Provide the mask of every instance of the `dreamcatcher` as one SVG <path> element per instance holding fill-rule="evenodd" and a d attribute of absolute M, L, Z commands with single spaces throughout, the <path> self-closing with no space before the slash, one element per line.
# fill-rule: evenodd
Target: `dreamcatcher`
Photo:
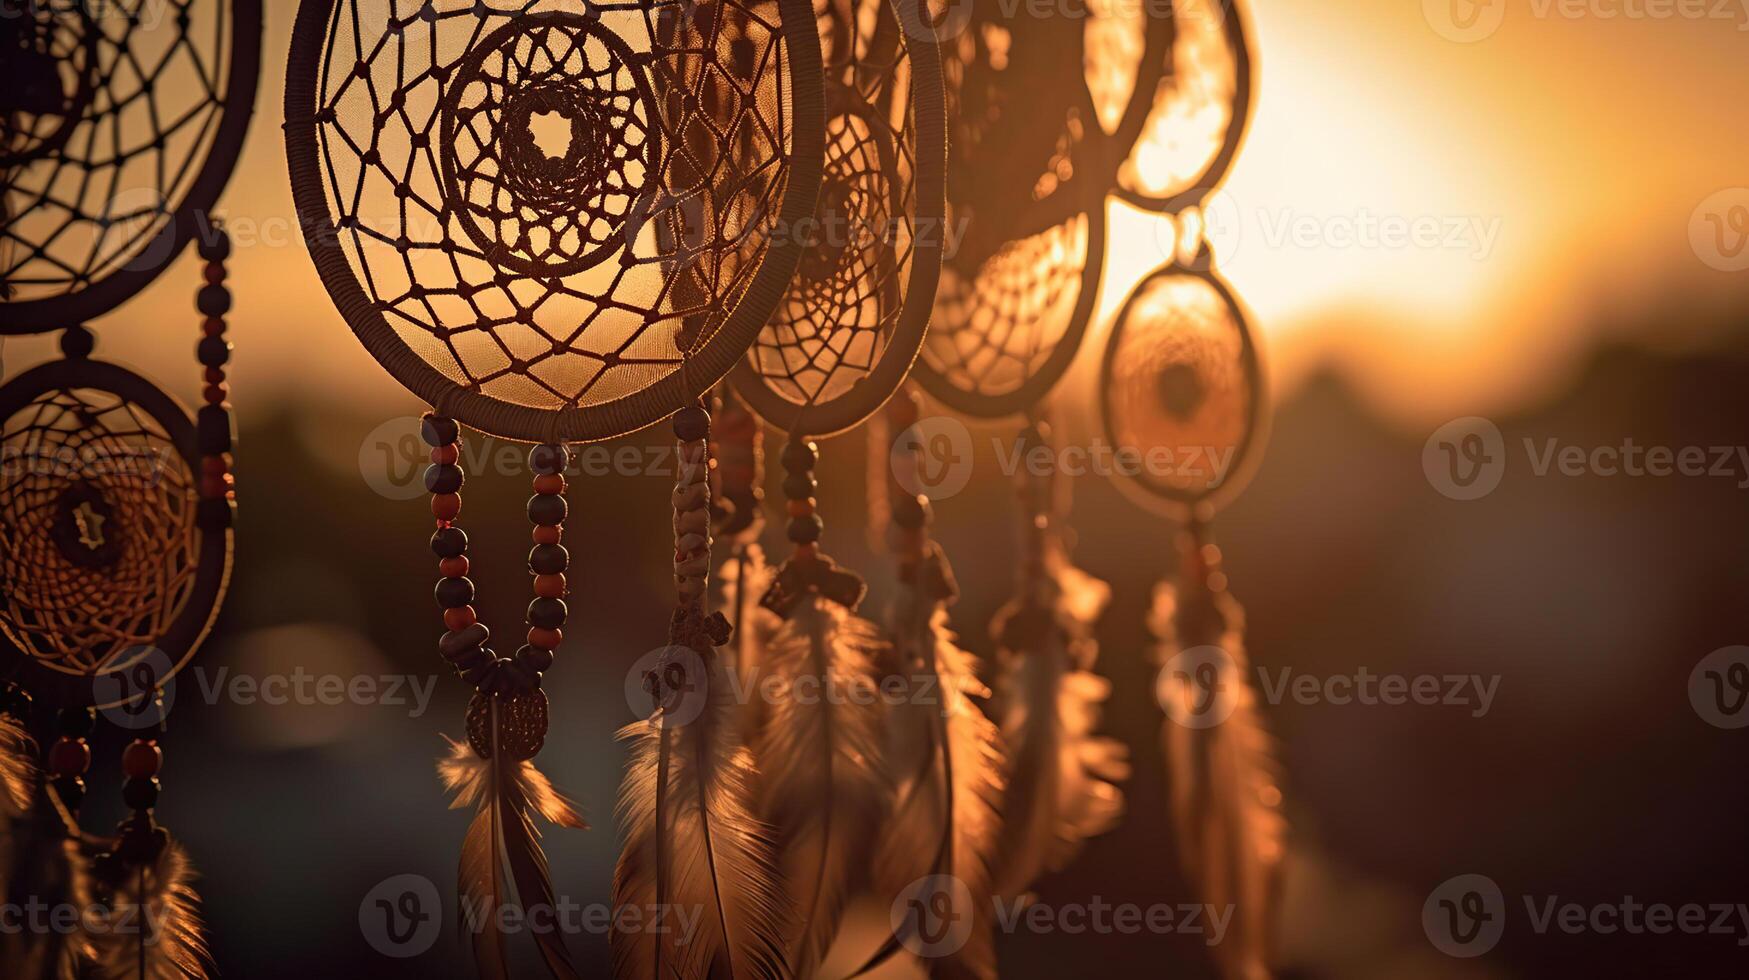
<path fill-rule="evenodd" d="M 0 16 L 0 178 L 0 333 L 60 332 L 61 359 L 33 368 L 0 387 L 0 674 L 0 777 L 0 883 L 11 902 L 37 901 L 79 909 L 78 928 L 60 933 L 13 931 L 0 942 L 9 975 L 205 976 L 207 954 L 187 857 L 155 819 L 169 681 L 193 656 L 216 616 L 230 576 L 233 520 L 232 431 L 226 384 L 229 238 L 209 213 L 234 166 L 253 107 L 262 23 L 258 0 L 181 0 L 170 5 L 128 0 L 118 4 L 25 4 Z M 96 340 L 83 324 L 118 307 L 161 273 L 191 240 L 207 264 L 196 304 L 202 319 L 197 355 L 205 369 L 204 406 L 194 416 L 144 377 L 91 357 Z M 121 756 L 127 817 L 112 836 L 87 834 L 77 824 L 98 710 L 136 737 Z M 39 772 L 29 731 L 37 703 L 58 709 L 56 733 Z M 155 928 L 115 928 L 124 914 Z"/>
<path fill-rule="evenodd" d="M 778 304 L 804 245 L 789 232 L 813 213 L 824 145 L 819 46 L 812 12 L 805 0 L 603 3 L 527 2 L 303 0 L 294 34 L 285 101 L 288 163 L 306 240 L 326 289 L 362 343 L 395 378 L 434 408 L 425 421 L 444 627 L 439 651 L 474 689 L 463 740 L 440 767 L 460 806 L 478 808 L 462 857 L 460 888 L 466 903 L 489 908 L 550 906 L 553 891 L 531 816 L 578 827 L 576 812 L 532 767 L 549 725 L 541 680 L 563 638 L 569 557 L 564 546 L 566 444 L 625 434 L 672 415 L 683 467 L 673 496 L 677 601 L 668 650 L 710 651 L 728 640 L 724 618 L 706 612 L 710 495 L 706 471 L 711 418 L 697 400 L 740 359 Z M 529 632 L 513 656 L 499 656 L 473 608 L 467 538 L 460 528 L 460 425 L 535 443 Z M 767 914 L 765 899 L 733 890 L 708 895 L 718 927 L 676 951 L 650 930 L 614 939 L 628 973 L 686 971 L 766 956 L 741 940 L 766 934 L 754 920 L 730 930 L 722 922 Z M 646 875 L 654 905 L 688 900 L 692 857 L 634 832 L 622 878 Z M 650 670 L 656 767 L 694 761 L 668 750 L 676 730 L 666 661 Z M 506 976 L 505 939 L 494 916 L 472 939 L 481 974 Z M 662 779 L 647 806 L 653 827 L 684 820 L 697 799 L 672 801 Z M 559 936 L 539 936 L 540 952 L 553 975 L 575 975 Z M 729 821 L 714 841 L 740 855 L 757 842 L 736 837 Z"/>
<path fill-rule="evenodd" d="M 1236 298 L 1215 271 L 1209 244 L 1185 240 L 1181 259 L 1148 275 L 1125 300 L 1104 351 L 1098 383 L 1105 439 L 1131 458 L 1118 483 L 1130 497 L 1180 523 L 1179 575 L 1157 587 L 1149 622 L 1160 667 L 1157 695 L 1169 718 L 1162 726 L 1174 831 L 1180 858 L 1203 902 L 1236 910 L 1230 936 L 1215 952 L 1226 977 L 1265 978 L 1285 828 L 1271 743 L 1258 716 L 1243 641 L 1243 611 L 1233 597 L 1208 525 L 1219 508 L 1239 494 L 1263 443 L 1267 401 L 1253 332 Z M 1249 114 L 1250 66 L 1242 13 L 1234 3 L 1174 10 L 1178 25 L 1172 71 L 1160 88 L 1147 137 L 1119 173 L 1119 195 L 1132 204 L 1166 212 L 1183 231 L 1187 212 L 1201 209 L 1232 163 Z"/>

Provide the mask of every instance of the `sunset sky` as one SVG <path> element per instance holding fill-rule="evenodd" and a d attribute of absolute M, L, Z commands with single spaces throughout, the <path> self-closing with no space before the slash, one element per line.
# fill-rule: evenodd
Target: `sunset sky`
<path fill-rule="evenodd" d="M 1500 410 L 1544 397 L 1588 348 L 1598 312 L 1648 310 L 1664 295 L 1722 304 L 1749 276 L 1709 268 L 1690 245 L 1690 223 L 1704 198 L 1749 183 L 1749 140 L 1739 114 L 1749 99 L 1749 0 L 1659 5 L 1660 0 L 1490 0 L 1479 8 L 1464 0 L 1329 0 L 1323 3 L 1261 3 L 1251 9 L 1259 75 L 1253 127 L 1214 215 L 1223 268 L 1256 315 L 1278 390 L 1290 391 L 1315 366 L 1331 361 L 1349 373 L 1376 404 L 1410 425 L 1456 412 Z M 240 248 L 233 264 L 236 398 L 257 405 L 284 397 L 344 399 L 361 407 L 410 408 L 410 398 L 371 362 L 326 299 L 294 227 L 279 129 L 284 58 L 295 4 L 268 4 L 266 72 L 248 148 L 223 203 Z M 184 346 L 166 342 L 165 324 L 186 320 L 191 346 L 196 332 L 190 298 L 198 276 L 191 253 L 135 302 L 100 323 L 101 353 L 142 367 L 184 397 L 194 394 L 196 369 Z M 1113 204 L 1101 328 L 1139 278 L 1162 260 L 1166 222 Z M 9 373 L 50 349 L 44 340 L 13 339 L 4 348 Z M 1454 13 L 1495 30 L 1468 44 L 1450 40 Z M 1658 322 L 1652 343 L 1697 343 L 1682 321 Z M 1392 230 L 1408 235 L 1409 243 L 1384 241 Z M 1083 353 L 1097 353 L 1102 329 Z"/>

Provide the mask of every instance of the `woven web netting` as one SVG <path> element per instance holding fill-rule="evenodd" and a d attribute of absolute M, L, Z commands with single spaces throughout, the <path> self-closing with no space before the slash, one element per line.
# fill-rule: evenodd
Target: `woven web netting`
<path fill-rule="evenodd" d="M 1119 450 L 1161 454 L 1173 464 L 1147 466 L 1142 481 L 1174 495 L 1195 496 L 1214 489 L 1225 472 L 1216 465 L 1221 459 L 1231 464 L 1249 436 L 1258 392 L 1254 390 L 1245 330 L 1240 314 L 1211 282 L 1199 276 L 1167 273 L 1146 280 L 1131 297 L 1113 331 L 1103 386 L 1109 437 Z"/>
<path fill-rule="evenodd" d="M 0 177 L 5 200 L 0 210 L 0 297 L 10 301 L 37 300 L 80 292 L 131 263 L 161 258 L 142 255 L 172 219 L 209 158 L 224 110 L 231 44 L 229 4 L 204 0 L 39 0 L 8 3 L 0 11 Z"/>
<path fill-rule="evenodd" d="M 1091 288 L 1087 269 L 1091 234 L 1104 234 L 1094 218 L 1083 215 L 1031 236 L 1009 243 L 969 275 L 953 265 L 944 267 L 935 302 L 935 321 L 921 351 L 924 363 L 951 387 L 975 397 L 990 398 L 1010 395 L 1028 384 L 1075 328 L 1083 290 Z"/>
<path fill-rule="evenodd" d="M 576 3 L 553 0 L 338 0 L 327 34 L 317 91 L 317 128 L 325 193 L 349 262 L 373 309 L 417 356 L 461 387 L 537 410 L 589 406 L 637 391 L 671 372 L 719 328 L 743 297 L 772 241 L 789 168 L 788 69 L 774 1 Z"/>
<path fill-rule="evenodd" d="M 1237 0 L 1181 0 L 1174 4 L 1175 31 L 1170 70 L 1162 81 L 1140 141 L 1118 171 L 1119 184 L 1127 191 L 1153 198 L 1166 198 L 1195 187 L 1198 181 L 1220 176 L 1206 173 L 1231 138 L 1238 114 L 1240 55 L 1235 49 L 1225 18 L 1240 16 L 1228 6 Z"/>
<path fill-rule="evenodd" d="M 826 148 L 817 226 L 782 302 L 750 351 L 749 360 L 763 384 L 797 406 L 820 404 L 845 395 L 879 363 L 904 311 L 917 237 L 917 131 L 910 62 L 903 32 L 887 0 L 827 0 L 816 5 L 827 80 Z"/>
<path fill-rule="evenodd" d="M 142 657 L 168 630 L 190 600 L 198 561 L 195 478 L 164 428 L 139 406 L 109 391 L 80 388 L 47 391 L 6 419 L 0 433 L 0 589 L 4 594 L 0 628 L 20 650 L 51 669 L 86 676 L 126 667 L 117 657 Z"/>

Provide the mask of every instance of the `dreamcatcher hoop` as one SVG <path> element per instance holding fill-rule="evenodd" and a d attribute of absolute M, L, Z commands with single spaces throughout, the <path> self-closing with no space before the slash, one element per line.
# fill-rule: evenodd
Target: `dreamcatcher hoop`
<path fill-rule="evenodd" d="M 75 358 L 44 363 L 0 387 L 0 420 L 5 436 L 0 517 L 6 602 L 0 609 L 0 677 L 14 679 L 59 707 L 107 707 L 130 702 L 167 681 L 190 660 L 213 625 L 230 578 L 233 553 L 230 500 L 201 498 L 199 432 L 187 412 L 170 396 L 137 374 L 110 363 Z M 135 598 L 131 605 L 106 611 L 89 606 L 94 594 Z M 117 492 L 160 492 L 172 506 L 159 507 L 157 498 L 137 507 Z M 132 629 L 161 605 L 174 605 L 174 615 L 145 629 Z M 79 641 L 86 664 L 70 664 L 62 646 L 70 635 Z M 118 432 L 96 427 L 102 416 L 125 415 L 132 427 Z M 140 528 L 152 519 L 168 522 L 150 542 Z M 144 663 L 152 669 L 149 684 L 125 673 Z M 11 420 L 25 412 L 33 413 L 19 440 Z M 107 533 L 118 523 L 124 536 L 119 543 Z M 70 418 L 79 428 L 55 427 Z M 116 678 L 114 693 L 102 681 Z"/>
<path fill-rule="evenodd" d="M 346 0 L 305 0 L 298 12 L 288 65 L 285 103 L 287 156 L 295 201 L 306 243 L 323 283 L 347 323 L 372 356 L 417 397 L 475 429 L 503 437 L 536 442 L 599 441 L 644 428 L 690 403 L 730 371 L 776 307 L 801 255 L 803 243 L 787 233 L 766 244 L 757 269 L 748 277 L 732 308 L 696 347 L 686 351 L 653 380 L 646 379 L 630 390 L 593 403 L 524 404 L 482 391 L 480 381 L 464 386 L 422 357 L 384 315 L 383 305 L 362 285 L 342 242 L 345 234 L 327 198 L 322 112 L 317 101 L 324 76 L 329 27 Z M 790 229 L 813 213 L 822 168 L 824 113 L 819 43 L 809 0 L 776 0 L 771 6 L 782 22 L 773 29 L 781 38 L 787 74 L 776 83 L 789 122 L 785 185 L 776 227 Z M 581 33 L 608 34 L 601 25 L 605 14 L 674 16 L 687 22 L 725 4 L 633 3 L 592 4 L 587 15 L 567 15 Z M 513 12 L 482 3 L 441 14 L 429 3 L 416 18 L 434 22 L 450 16 L 527 16 L 530 3 Z M 675 96 L 691 120 L 706 112 L 694 96 Z M 679 248 L 673 261 L 683 264 L 691 260 Z M 635 240 L 637 231 L 622 229 L 615 233 Z"/>
<path fill-rule="evenodd" d="M 756 415 L 796 438 L 837 435 L 856 426 L 880 409 L 907 379 L 923 344 L 940 275 L 944 233 L 947 132 L 940 49 L 925 21 L 926 0 L 872 0 L 878 11 L 872 39 L 828 4 L 834 46 L 827 103 L 842 139 L 829 132 L 823 182 L 829 189 L 821 206 L 850 210 L 856 193 L 838 186 L 864 179 L 889 190 L 892 226 L 902 219 L 910 229 L 909 256 L 888 259 L 905 273 L 903 285 L 855 262 L 854 246 L 842 242 L 831 255 L 812 248 L 803 254 L 802 269 L 747 357 L 740 359 L 729 377 L 735 391 Z M 818 347 L 807 359 L 808 369 L 822 374 L 814 394 L 797 401 L 777 391 L 758 362 L 762 345 L 769 337 L 777 347 Z M 808 263 L 818 254 L 827 260 L 824 277 L 874 278 L 890 308 L 869 329 L 844 322 L 857 317 L 841 292 L 867 284 L 836 282 L 835 296 L 810 296 Z M 834 332 L 866 329 L 886 335 L 869 339 L 868 364 L 850 383 L 834 385 L 832 375 L 847 364 L 855 337 L 835 346 Z M 892 77 L 902 61 L 909 68 L 904 104 L 914 146 L 902 145 L 906 133 L 882 130 L 891 123 L 874 117 L 893 106 Z M 873 130 L 868 140 L 886 137 L 874 161 L 858 160 L 867 147 L 847 134 L 852 125 Z M 864 64 L 856 48 L 877 43 L 891 45 L 891 64 Z M 910 194 L 899 187 L 900 165 L 909 172 Z M 802 315 L 786 317 L 786 303 L 809 308 Z M 863 82 L 860 75 L 872 71 L 887 83 Z M 856 217 L 873 226 L 866 203 Z M 809 337 L 801 337 L 800 321 L 810 318 Z M 821 371 L 818 364 L 826 356 L 833 365 Z M 862 4 L 851 2 L 852 20 Z M 820 401 L 829 387 L 839 390 Z"/>
<path fill-rule="evenodd" d="M 1147 131 L 1117 171 L 1116 196 L 1129 205 L 1156 213 L 1174 213 L 1202 203 L 1227 175 L 1247 131 L 1254 103 L 1254 74 L 1247 17 L 1240 0 L 1196 0 L 1204 8 L 1197 16 L 1212 19 L 1211 7 L 1221 12 L 1218 30 L 1206 30 L 1207 25 L 1185 30 L 1192 22 L 1181 15 L 1181 3 L 1172 4 L 1172 17 L 1178 26 L 1167 57 L 1172 63 L 1159 84 L 1159 95 L 1148 116 Z M 1226 101 L 1226 121 L 1214 150 L 1195 175 L 1173 181 L 1168 189 L 1144 187 L 1138 174 L 1149 148 L 1172 140 L 1187 123 L 1174 119 L 1172 110 L 1182 107 L 1196 108 L 1197 93 L 1184 94 L 1187 89 L 1206 80 L 1193 74 L 1207 66 L 1196 64 L 1195 59 L 1208 55 L 1196 46 L 1217 40 L 1224 42 L 1220 53 L 1231 60 L 1233 89 Z M 1180 55 L 1190 64 L 1180 65 Z"/>
<path fill-rule="evenodd" d="M 1162 337 L 1174 333 L 1174 325 L 1137 323 L 1152 293 L 1177 282 L 1208 290 L 1207 298 L 1219 306 L 1214 312 L 1227 320 L 1238 346 L 1236 372 L 1228 381 L 1240 381 L 1246 390 L 1240 437 L 1228 446 L 1195 446 L 1199 452 L 1231 448 L 1232 458 L 1217 484 L 1183 488 L 1152 477 L 1143 466 L 1114 480 L 1122 493 L 1140 505 L 1176 519 L 1206 521 L 1240 493 L 1254 473 L 1269 431 L 1268 388 L 1250 316 L 1223 277 L 1212 268 L 1206 248 L 1190 267 L 1165 266 L 1148 275 L 1133 290 L 1117 316 L 1101 362 L 1099 378 L 1101 423 L 1108 443 L 1120 450 L 1147 451 L 1150 447 L 1133 445 L 1123 434 L 1122 409 L 1117 403 L 1122 393 L 1119 360 L 1129 354 L 1126 364 L 1132 371 L 1146 370 L 1126 347 L 1131 332 L 1147 329 Z M 1203 374 L 1195 367 L 1177 359 L 1150 379 L 1165 412 L 1183 417 L 1200 407 Z M 1169 307 L 1154 313 L 1180 318 L 1186 314 L 1182 308 Z"/>
<path fill-rule="evenodd" d="M 7 195 L 15 193 L 24 173 L 53 166 L 34 202 L 14 212 L 9 203 L 0 213 L 0 244 L 25 253 L 0 265 L 0 281 L 34 264 L 53 267 L 70 276 L 61 293 L 7 302 L 0 288 L 0 335 L 39 333 L 85 323 L 117 308 L 161 274 L 191 240 L 210 231 L 208 215 L 228 181 L 240 153 L 253 111 L 259 73 L 262 26 L 262 0 L 228 0 L 214 6 L 224 15 L 214 46 L 213 78 L 202 81 L 218 117 L 201 124 L 212 135 L 197 166 L 192 152 L 175 170 L 180 177 L 197 170 L 175 202 L 161 200 L 175 188 L 154 188 L 154 202 L 118 216 L 116 196 L 140 189 L 112 187 L 98 214 L 84 214 L 83 203 L 54 200 L 55 210 L 71 214 L 50 239 L 66 238 L 65 229 L 80 225 L 95 240 L 84 271 L 74 271 L 63 258 L 46 256 L 48 242 L 30 243 L 20 225 L 49 200 L 60 170 L 79 165 L 88 173 L 109 171 L 117 181 L 129 158 L 147 151 L 165 152 L 172 135 L 154 131 L 153 139 L 130 151 L 118 146 L 108 148 L 114 159 L 101 163 L 70 160 L 69 147 L 83 146 L 85 153 L 98 153 L 96 131 L 122 112 L 112 92 L 103 98 L 114 74 L 105 68 L 102 52 L 116 48 L 110 67 L 121 58 L 138 16 L 94 18 L 85 13 L 86 4 L 32 4 L 51 17 L 72 17 L 63 6 L 71 7 L 88 33 L 82 44 L 94 53 L 79 75 L 83 93 L 64 102 L 66 109 L 81 114 L 52 138 L 0 166 Z M 210 87 L 217 82 L 219 51 L 227 40 L 229 60 L 221 92 Z M 167 114 L 179 127 L 197 118 L 196 112 L 181 109 Z M 102 23 L 128 23 L 120 40 L 102 33 Z M 126 100 L 150 99 L 155 76 L 140 81 L 146 89 Z M 126 229 L 122 244 L 106 244 L 118 223 Z M 195 55 L 196 44 L 180 43 L 171 52 Z M 169 71 L 170 55 L 155 70 Z M 136 8 L 148 0 L 129 0 Z M 90 265 L 105 265 L 93 275 Z M 113 123 L 119 141 L 120 122 Z"/>

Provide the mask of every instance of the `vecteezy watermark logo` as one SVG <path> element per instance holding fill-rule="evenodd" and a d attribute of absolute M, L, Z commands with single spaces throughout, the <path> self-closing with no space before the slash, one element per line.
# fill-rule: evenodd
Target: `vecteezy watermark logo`
<path fill-rule="evenodd" d="M 1483 955 L 1494 948 L 1504 932 L 1506 915 L 1505 900 L 1500 888 L 1492 879 L 1480 874 L 1465 874 L 1448 879 L 1431 892 L 1424 904 L 1422 916 L 1424 930 L 1431 943 L 1442 952 L 1453 957 L 1468 958 Z"/>
<path fill-rule="evenodd" d="M 1714 651 L 1699 662 L 1690 675 L 1688 690 L 1691 706 L 1704 721 L 1721 729 L 1738 729 L 1749 726 L 1749 646 L 1735 645 Z"/>
<path fill-rule="evenodd" d="M 359 470 L 367 485 L 379 495 L 392 500 L 409 500 L 425 495 L 423 473 L 428 461 L 429 451 L 421 436 L 422 421 L 416 416 L 404 416 L 386 420 L 368 433 L 360 444 L 358 455 Z"/>
<path fill-rule="evenodd" d="M 175 701 L 174 664 L 167 653 L 156 647 L 141 646 L 125 649 L 114 658 L 114 663 L 124 665 L 96 676 L 92 681 L 94 700 L 107 720 L 123 729 L 137 731 L 155 728 L 162 725 Z"/>
<path fill-rule="evenodd" d="M 923 959 L 950 956 L 963 948 L 969 939 L 974 925 L 975 912 L 969 887 L 955 875 L 935 874 L 919 878 L 900 892 L 890 908 L 890 922 L 894 935 L 908 951 Z"/>
<path fill-rule="evenodd" d="M 436 886 L 430 879 L 418 874 L 402 874 L 383 881 L 366 894 L 359 908 L 358 919 L 361 933 L 372 948 L 383 955 L 395 958 L 416 957 L 428 951 L 435 943 L 441 931 L 440 899 Z"/>
<path fill-rule="evenodd" d="M 1506 457 L 1504 438 L 1498 427 L 1486 417 L 1472 416 L 1453 420 L 1438 428 L 1424 444 L 1422 463 L 1426 478 L 1437 491 L 1451 499 L 1465 501 L 1478 499 L 1491 493 L 1499 484 L 1505 471 Z"/>
<path fill-rule="evenodd" d="M 1233 659 L 1218 645 L 1200 645 L 1180 651 L 1161 668 L 1156 683 L 1156 696 L 1163 709 L 1174 722 L 1188 729 L 1208 729 L 1224 723 L 1236 710 L 1243 680 L 1235 677 Z"/>
<path fill-rule="evenodd" d="M 1733 272 L 1749 269 L 1749 188 L 1735 187 L 1717 191 L 1699 203 L 1691 215 L 1688 226 L 1689 242 L 1697 257 L 1708 266 L 1720 271 Z"/>
<path fill-rule="evenodd" d="M 1439 36 L 1456 43 L 1474 43 L 1488 38 L 1498 30 L 1504 20 L 1506 0 L 1423 0 L 1422 7 L 1424 17 L 1430 26 Z"/>
<path fill-rule="evenodd" d="M 696 651 L 684 646 L 665 646 L 648 652 L 636 661 L 626 675 L 624 687 L 627 702 L 635 716 L 647 718 L 661 727 L 681 727 L 697 719 L 704 712 L 712 694 L 704 660 Z"/>
<path fill-rule="evenodd" d="M 974 452 L 971 433 L 963 423 L 949 416 L 932 416 L 920 420 L 899 434 L 892 447 L 889 460 L 896 481 L 906 492 L 936 500 L 946 499 L 961 492 L 970 481 L 974 466 Z"/>

